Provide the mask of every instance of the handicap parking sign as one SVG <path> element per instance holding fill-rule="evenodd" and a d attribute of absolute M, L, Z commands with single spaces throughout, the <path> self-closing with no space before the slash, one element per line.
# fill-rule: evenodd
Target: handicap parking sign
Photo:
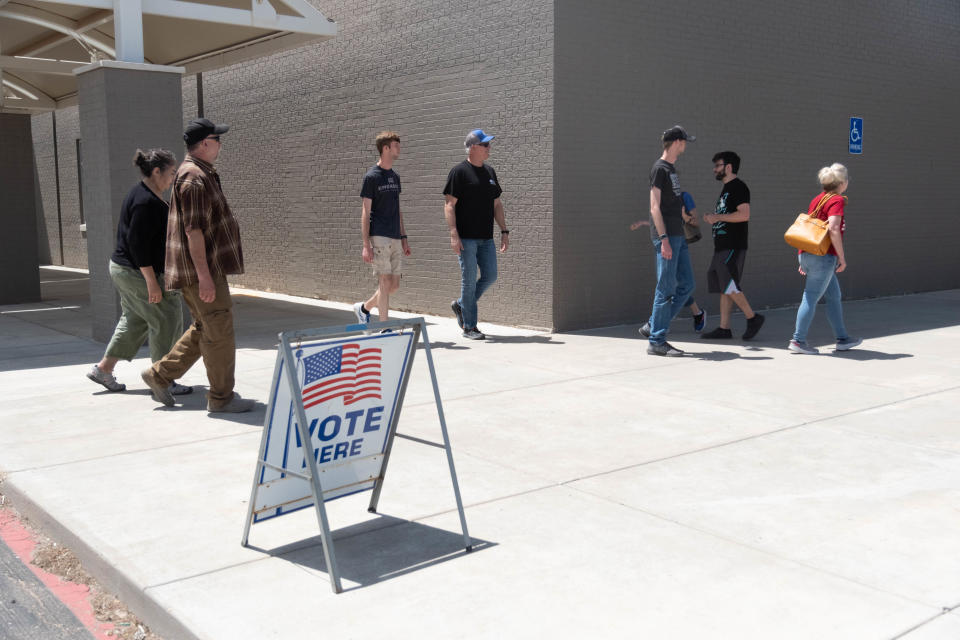
<path fill-rule="evenodd" d="M 849 141 L 849 154 L 862 154 L 863 125 L 863 118 L 852 117 L 850 118 Z"/>

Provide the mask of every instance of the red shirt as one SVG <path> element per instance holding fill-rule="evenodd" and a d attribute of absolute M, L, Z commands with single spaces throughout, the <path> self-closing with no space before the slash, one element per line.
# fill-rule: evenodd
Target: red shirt
<path fill-rule="evenodd" d="M 828 222 L 828 217 L 841 216 L 840 232 L 842 238 L 845 228 L 844 209 L 846 201 L 846 197 L 834 194 L 825 203 L 815 217 Z M 812 215 L 818 204 L 824 196 L 826 192 L 822 192 L 813 198 L 808 208 L 808 214 Z M 828 254 L 833 255 L 837 255 L 835 248 L 831 245 L 828 250 Z"/>

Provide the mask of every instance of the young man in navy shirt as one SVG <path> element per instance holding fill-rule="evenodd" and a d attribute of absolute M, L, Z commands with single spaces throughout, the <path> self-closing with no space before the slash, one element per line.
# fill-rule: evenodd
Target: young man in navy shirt
<path fill-rule="evenodd" d="M 380 322 L 385 321 L 389 318 L 389 297 L 398 290 L 402 272 L 403 256 L 411 255 L 399 203 L 401 189 L 400 178 L 391 168 L 400 155 L 400 137 L 393 131 L 384 131 L 377 136 L 375 141 L 380 157 L 378 162 L 365 174 L 361 190 L 362 213 L 361 217 L 362 259 L 372 265 L 379 282 L 378 288 L 368 300 L 354 304 L 354 311 L 360 324 L 366 324 L 370 321 L 371 309 L 377 308 Z"/>

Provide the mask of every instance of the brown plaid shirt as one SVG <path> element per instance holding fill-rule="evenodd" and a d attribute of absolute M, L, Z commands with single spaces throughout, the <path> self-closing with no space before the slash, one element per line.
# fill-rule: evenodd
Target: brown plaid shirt
<path fill-rule="evenodd" d="M 198 277 L 189 252 L 186 230 L 200 229 L 205 240 L 206 256 L 209 269 L 213 278 L 245 272 L 238 224 L 231 211 L 221 188 L 219 176 L 213 166 L 188 154 L 178 169 L 174 184 L 168 220 L 165 265 L 165 285 L 167 289 L 180 289 L 187 285 L 197 283 Z"/>

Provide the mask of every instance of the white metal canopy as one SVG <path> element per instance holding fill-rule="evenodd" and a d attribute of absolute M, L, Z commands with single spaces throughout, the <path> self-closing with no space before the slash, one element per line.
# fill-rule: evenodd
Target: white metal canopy
<path fill-rule="evenodd" d="M 184 67 L 187 73 L 201 72 L 332 37 L 337 34 L 337 25 L 306 0 L 59 0 L 53 3 L 42 0 L 0 0 L 0 111 L 22 113 L 41 112 L 76 103 L 75 69 L 102 60 Z"/>

